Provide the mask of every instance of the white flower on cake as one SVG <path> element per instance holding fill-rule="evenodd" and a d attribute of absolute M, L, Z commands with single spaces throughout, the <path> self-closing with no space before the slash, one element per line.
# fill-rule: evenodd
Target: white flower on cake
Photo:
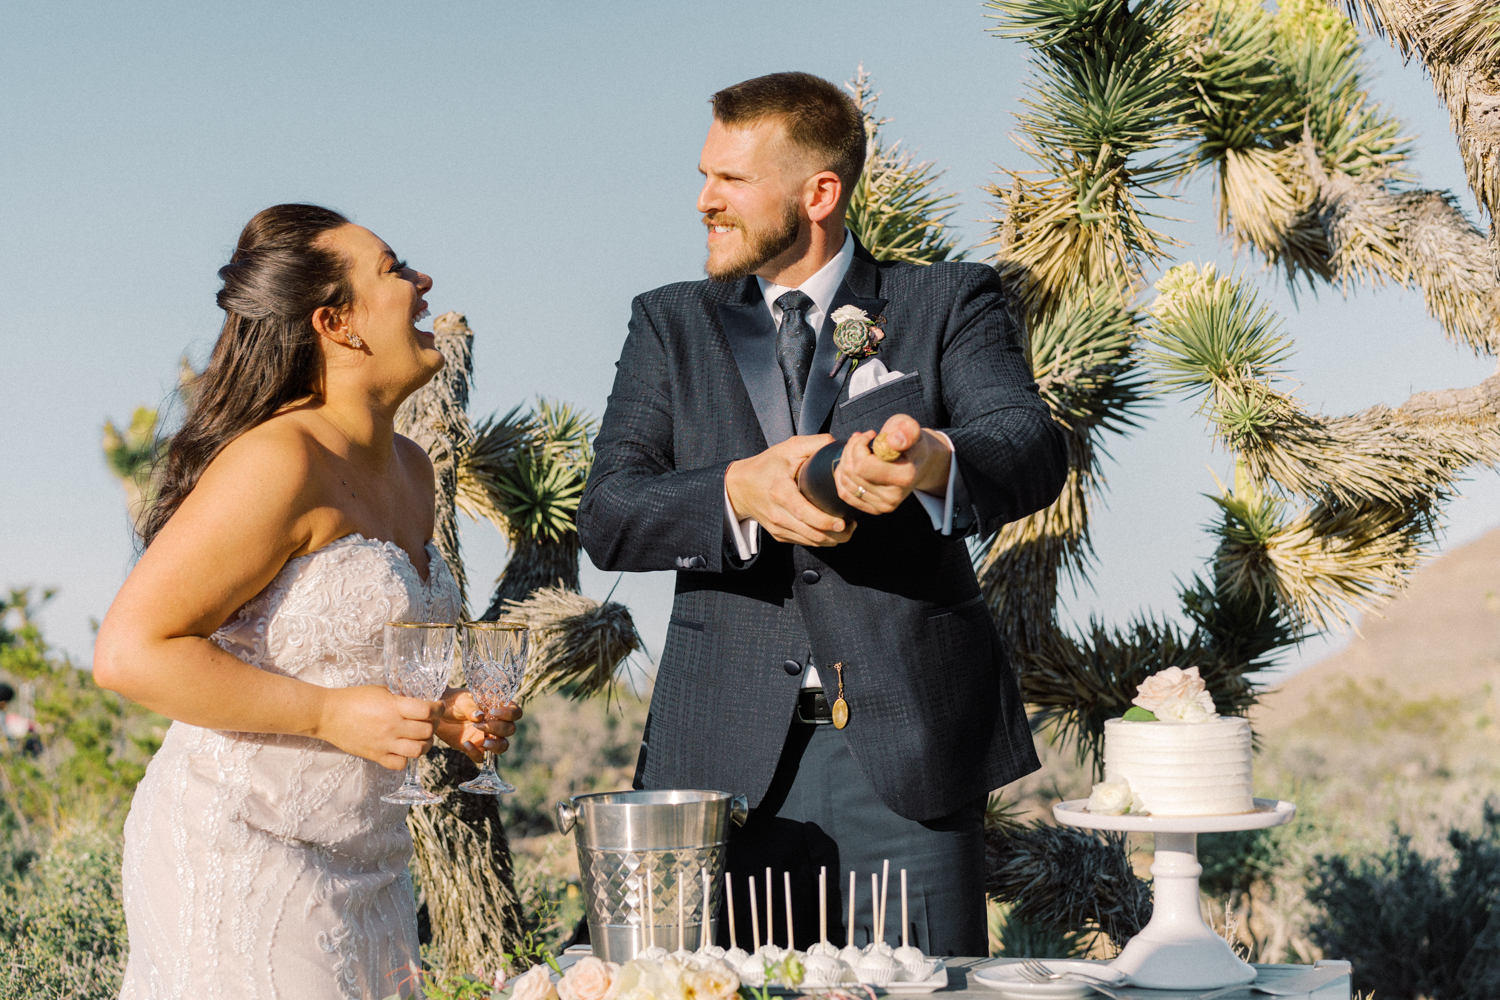
<path fill-rule="evenodd" d="M 1205 721 L 1216 716 L 1216 708 L 1197 667 L 1184 668 L 1170 667 L 1150 676 L 1137 687 L 1138 694 L 1131 702 L 1160 720 L 1196 723 Z"/>
<path fill-rule="evenodd" d="M 1140 796 L 1134 793 L 1128 783 L 1123 782 L 1102 782 L 1094 785 L 1088 800 L 1087 809 L 1090 813 L 1102 815 L 1122 815 L 1128 813 L 1144 814 L 1146 810 Z"/>

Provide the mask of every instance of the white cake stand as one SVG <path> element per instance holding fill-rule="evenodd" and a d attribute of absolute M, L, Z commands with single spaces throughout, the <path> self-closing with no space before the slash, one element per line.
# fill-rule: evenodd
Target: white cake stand
<path fill-rule="evenodd" d="M 1197 859 L 1196 834 L 1269 828 L 1286 823 L 1296 814 L 1293 802 L 1254 798 L 1254 809 L 1249 813 L 1201 816 L 1098 815 L 1087 812 L 1087 799 L 1062 801 L 1053 807 L 1054 818 L 1063 825 L 1091 829 L 1150 833 L 1154 834 L 1153 889 L 1153 913 L 1148 925 L 1132 938 L 1111 965 L 1139 987 L 1176 990 L 1207 989 L 1253 982 L 1257 972 L 1235 955 L 1225 940 L 1203 922 L 1199 904 L 1199 879 L 1202 869 Z"/>

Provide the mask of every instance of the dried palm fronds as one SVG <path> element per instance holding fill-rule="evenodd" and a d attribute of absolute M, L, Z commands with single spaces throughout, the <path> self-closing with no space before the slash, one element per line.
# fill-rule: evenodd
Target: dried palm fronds
<path fill-rule="evenodd" d="M 1374 32 L 1388 37 L 1403 57 L 1418 56 L 1433 79 L 1434 88 L 1447 106 L 1469 184 L 1482 210 L 1490 214 L 1493 234 L 1495 216 L 1500 210 L 1500 10 L 1487 0 L 1344 0 L 1343 7 Z"/>
<path fill-rule="evenodd" d="M 456 507 L 460 473 L 459 463 L 474 437 L 467 411 L 473 372 L 472 351 L 473 335 L 462 313 L 448 312 L 433 320 L 435 345 L 447 361 L 442 371 L 404 402 L 396 414 L 396 430 L 422 446 L 433 462 L 436 485 L 436 516 L 433 539 L 459 586 L 462 604 L 467 605 L 467 581 L 461 556 Z"/>
<path fill-rule="evenodd" d="M 1089 831 L 1038 823 L 1030 826 L 990 828 L 985 835 L 987 894 L 1014 904 L 1011 917 L 1058 930 L 1098 929 L 1120 948 L 1144 927 L 1152 913 L 1151 886 L 1134 875 L 1125 846 L 1125 834 Z"/>
<path fill-rule="evenodd" d="M 921 264 L 963 259 L 947 222 L 957 205 L 957 195 L 935 188 L 942 175 L 930 161 L 916 161 L 911 151 L 900 149 L 900 140 L 886 147 L 879 132 L 889 120 L 875 117 L 878 94 L 871 90 L 870 77 L 861 64 L 854 79 L 845 83 L 864 114 L 867 139 L 865 167 L 850 197 L 845 222 L 868 251 L 878 260 L 893 260 Z"/>
<path fill-rule="evenodd" d="M 566 688 L 575 699 L 611 691 L 618 667 L 643 646 L 628 609 L 612 600 L 602 603 L 561 587 L 540 587 L 523 601 L 506 601 L 504 612 L 506 619 L 524 622 L 531 630 L 531 666 L 521 692 L 522 699 Z"/>
<path fill-rule="evenodd" d="M 1309 133 L 1298 148 L 1316 193 L 1315 216 L 1326 237 L 1332 271 L 1347 286 L 1357 280 L 1379 285 L 1388 280 L 1403 286 L 1414 284 L 1421 289 L 1427 310 L 1453 339 L 1478 353 L 1493 354 L 1500 348 L 1500 287 L 1484 235 L 1466 219 L 1449 193 L 1425 190 L 1393 191 L 1381 179 L 1365 180 L 1326 171 Z"/>

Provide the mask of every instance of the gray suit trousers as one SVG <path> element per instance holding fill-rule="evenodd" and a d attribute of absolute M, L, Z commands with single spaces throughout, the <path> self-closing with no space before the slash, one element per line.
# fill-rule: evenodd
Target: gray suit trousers
<path fill-rule="evenodd" d="M 987 955 L 987 935 L 984 891 L 983 797 L 938 820 L 916 821 L 899 816 L 884 804 L 853 758 L 843 732 L 830 726 L 794 722 L 770 788 L 743 828 L 731 832 L 726 868 L 733 878 L 737 942 L 746 951 L 752 948 L 749 878 L 754 876 L 762 942 L 768 934 L 765 887 L 766 868 L 772 869 L 772 900 L 768 931 L 777 945 L 787 945 L 783 872 L 791 872 L 795 945 L 804 950 L 819 939 L 817 880 L 822 866 L 828 871 L 828 939 L 839 947 L 847 942 L 849 872 L 856 873 L 854 943 L 863 946 L 874 940 L 870 876 L 889 858 L 891 869 L 884 938 L 893 948 L 901 945 L 900 869 L 907 868 L 910 942 L 928 955 Z M 729 946 L 727 922 L 720 921 L 720 945 Z"/>

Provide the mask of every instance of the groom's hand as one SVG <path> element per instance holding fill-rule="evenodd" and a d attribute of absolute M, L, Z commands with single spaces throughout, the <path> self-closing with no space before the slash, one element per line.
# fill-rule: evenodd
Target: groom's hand
<path fill-rule="evenodd" d="M 468 690 L 464 688 L 449 688 L 442 697 L 443 712 L 435 732 L 436 737 L 477 763 L 482 763 L 486 751 L 498 754 L 505 753 L 509 746 L 507 737 L 514 735 L 516 728 L 515 724 L 522 716 L 522 709 L 513 703 L 503 706 L 499 712 L 487 714 L 481 710 Z"/>
<path fill-rule="evenodd" d="M 778 541 L 817 547 L 833 546 L 848 541 L 856 525 L 823 512 L 804 497 L 797 486 L 796 477 L 803 463 L 814 453 L 834 440 L 830 434 L 791 437 L 753 457 L 731 463 L 726 470 L 725 485 L 732 508 L 739 519 L 753 518 Z"/>
<path fill-rule="evenodd" d="M 910 415 L 898 414 L 887 419 L 882 429 L 886 445 L 900 453 L 894 461 L 885 461 L 872 452 L 871 443 L 878 435 L 872 431 L 855 434 L 847 442 L 834 478 L 840 497 L 858 510 L 877 515 L 894 511 L 914 490 L 939 495 L 946 491 L 952 451 L 942 437 L 922 427 Z"/>

